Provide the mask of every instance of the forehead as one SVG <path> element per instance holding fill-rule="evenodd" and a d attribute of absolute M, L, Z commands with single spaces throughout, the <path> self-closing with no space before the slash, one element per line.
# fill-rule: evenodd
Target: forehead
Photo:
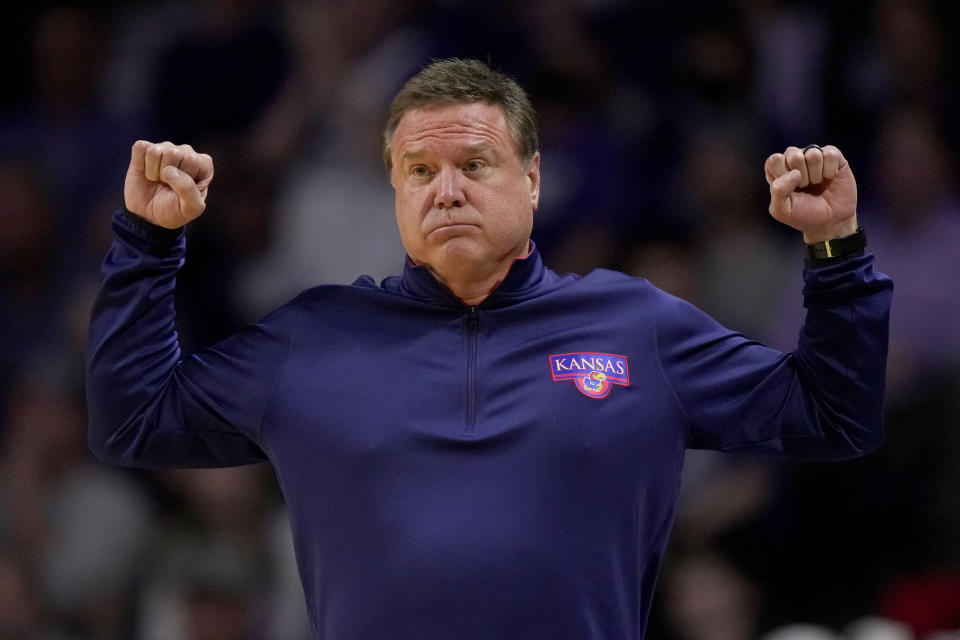
<path fill-rule="evenodd" d="M 503 108 L 499 104 L 473 103 L 433 106 L 409 110 L 401 119 L 394 133 L 391 147 L 395 160 L 398 155 L 427 149 L 435 145 L 449 145 L 460 146 L 486 144 L 495 147 L 512 147 L 513 143 Z"/>

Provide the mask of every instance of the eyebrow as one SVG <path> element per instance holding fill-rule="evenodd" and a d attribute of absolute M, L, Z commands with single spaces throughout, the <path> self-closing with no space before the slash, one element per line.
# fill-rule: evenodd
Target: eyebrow
<path fill-rule="evenodd" d="M 469 145 L 464 149 L 469 153 L 480 153 L 488 151 L 494 152 L 494 148 L 491 144 L 484 142 Z"/>
<path fill-rule="evenodd" d="M 463 146 L 463 150 L 470 154 L 489 152 L 495 153 L 494 147 L 489 143 L 483 142 Z M 424 149 L 404 152 L 401 157 L 401 160 L 407 160 L 416 159 L 426 155 L 427 151 Z"/>

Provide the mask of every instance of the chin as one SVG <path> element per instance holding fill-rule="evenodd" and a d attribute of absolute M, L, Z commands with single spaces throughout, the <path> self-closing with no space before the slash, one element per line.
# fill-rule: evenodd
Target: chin
<path fill-rule="evenodd" d="M 446 240 L 432 252 L 437 258 L 446 257 L 452 259 L 485 259 L 488 253 L 475 239 L 462 236 L 457 236 Z"/>
<path fill-rule="evenodd" d="M 445 271 L 451 269 L 458 270 L 468 265 L 479 264 L 493 259 L 490 254 L 489 249 L 472 239 L 461 237 L 457 237 L 448 240 L 428 251 L 428 263 L 434 267 Z"/>

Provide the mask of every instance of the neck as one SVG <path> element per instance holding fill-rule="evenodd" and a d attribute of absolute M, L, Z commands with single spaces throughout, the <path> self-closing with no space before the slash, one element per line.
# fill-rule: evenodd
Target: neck
<path fill-rule="evenodd" d="M 470 269 L 462 264 L 457 264 L 453 270 L 440 270 L 429 264 L 425 265 L 432 275 L 447 288 L 464 304 L 468 306 L 478 305 L 491 295 L 496 288 L 502 283 L 513 264 L 515 260 L 527 257 L 532 249 L 529 240 L 523 243 L 521 250 L 508 253 L 506 257 L 498 261 L 493 265 L 482 265 L 478 268 Z"/>
<path fill-rule="evenodd" d="M 427 268 L 434 277 L 446 287 L 464 304 L 468 306 L 474 306 L 483 302 L 496 288 L 505 277 L 505 273 L 481 280 L 469 279 L 459 279 L 446 277 L 429 266 Z"/>

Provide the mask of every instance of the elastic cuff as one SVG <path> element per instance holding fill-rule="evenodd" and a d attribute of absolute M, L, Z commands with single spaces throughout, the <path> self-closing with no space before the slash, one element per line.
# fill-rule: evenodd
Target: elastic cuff
<path fill-rule="evenodd" d="M 182 235 L 184 230 L 183 227 L 172 229 L 165 228 L 155 224 L 140 216 L 128 210 L 124 203 L 118 213 L 120 218 L 136 229 L 148 236 L 172 243 L 179 239 Z"/>

